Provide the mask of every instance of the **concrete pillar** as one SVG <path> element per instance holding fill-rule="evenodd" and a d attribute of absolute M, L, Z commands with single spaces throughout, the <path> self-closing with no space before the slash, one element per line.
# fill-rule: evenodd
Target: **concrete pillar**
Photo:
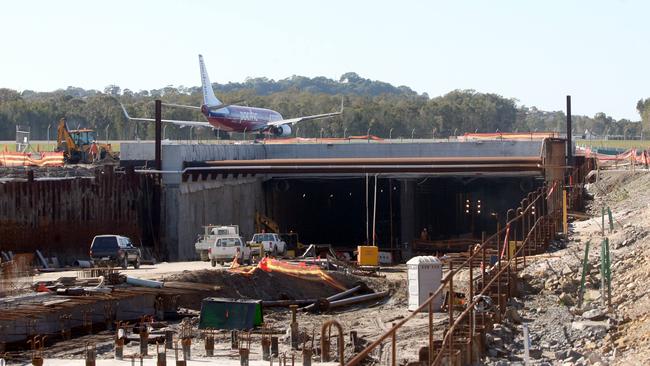
<path fill-rule="evenodd" d="M 404 250 L 403 243 L 408 242 L 416 238 L 415 219 L 415 195 L 416 191 L 415 182 L 410 180 L 400 180 L 400 199 L 401 233 L 401 237 L 399 243 Z"/>

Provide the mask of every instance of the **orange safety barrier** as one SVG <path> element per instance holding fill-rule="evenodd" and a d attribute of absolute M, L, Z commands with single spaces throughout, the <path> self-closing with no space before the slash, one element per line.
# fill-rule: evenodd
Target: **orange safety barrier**
<path fill-rule="evenodd" d="M 647 150 L 643 150 L 640 152 L 635 148 L 629 149 L 619 154 L 614 155 L 595 152 L 588 147 L 577 147 L 576 149 L 578 154 L 583 155 L 589 158 L 596 158 L 600 166 L 616 165 L 630 163 L 640 164 L 646 166 L 650 163 L 650 154 Z"/>
<path fill-rule="evenodd" d="M 8 152 L 0 152 L 0 166 L 7 167 L 30 166 L 36 166 L 40 167 L 51 166 L 64 166 L 64 159 L 63 152 L 41 152 L 37 154 L 34 153 Z"/>
<path fill-rule="evenodd" d="M 346 290 L 346 287 L 323 270 L 319 266 L 313 265 L 309 265 L 303 262 L 296 264 L 282 261 L 271 258 L 265 257 L 255 266 L 243 266 L 231 267 L 229 271 L 251 276 L 256 270 L 260 270 L 271 273 L 271 272 L 275 272 L 308 280 L 324 282 L 335 288 L 342 290 Z"/>

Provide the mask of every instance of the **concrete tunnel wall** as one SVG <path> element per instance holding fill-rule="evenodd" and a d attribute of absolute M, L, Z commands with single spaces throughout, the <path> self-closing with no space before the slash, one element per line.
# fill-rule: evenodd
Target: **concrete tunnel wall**
<path fill-rule="evenodd" d="M 174 186 L 166 186 L 164 191 L 165 207 L 165 223 L 163 243 L 167 251 L 169 260 L 181 260 L 198 258 L 193 247 L 198 235 L 203 233 L 203 226 L 208 224 L 239 225 L 241 236 L 249 237 L 255 232 L 254 223 L 255 211 L 264 212 L 264 203 L 262 183 L 261 178 L 222 178 L 212 181 L 189 182 Z"/>
<path fill-rule="evenodd" d="M 164 142 L 162 148 L 162 167 L 164 171 L 180 171 L 184 162 L 214 160 L 268 159 L 292 158 L 414 157 L 541 156 L 543 141 L 475 141 L 467 142 L 453 141 L 390 143 L 289 144 L 186 144 L 174 142 Z M 202 226 L 209 224 L 238 224 L 243 235 L 249 236 L 254 232 L 254 211 L 265 212 L 264 193 L 262 184 L 264 177 L 244 178 L 218 178 L 214 180 L 194 182 L 182 182 L 180 173 L 163 174 L 164 235 L 161 239 L 171 261 L 196 258 L 194 245 L 197 235 L 203 232 Z M 154 159 L 154 142 L 140 142 L 121 144 L 122 160 L 143 161 Z M 404 191 L 403 204 L 412 199 L 413 185 L 404 181 L 403 186 Z M 402 236 L 409 238 L 416 234 L 411 226 L 402 223 Z M 413 218 L 413 212 L 401 212 L 406 222 Z"/>

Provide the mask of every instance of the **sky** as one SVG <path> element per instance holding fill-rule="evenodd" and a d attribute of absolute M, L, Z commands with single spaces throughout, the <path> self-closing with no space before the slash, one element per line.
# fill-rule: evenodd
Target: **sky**
<path fill-rule="evenodd" d="M 518 105 L 535 106 L 544 110 L 565 110 L 566 95 L 571 94 L 573 114 L 588 115 L 603 112 L 617 119 L 640 120 L 635 106 L 639 99 L 650 97 L 650 73 L 641 71 L 648 68 L 650 29 L 646 24 L 650 1 L 598 0 L 456 1 L 317 1 L 245 1 L 170 0 L 52 1 L 9 0 L 4 2 L 0 14 L 0 87 L 24 90 L 48 91 L 73 86 L 101 90 L 112 83 L 134 91 L 156 89 L 169 85 L 196 86 L 200 84 L 197 54 L 202 53 L 212 82 L 244 81 L 248 77 L 268 77 L 276 80 L 296 75 L 337 79 L 346 72 L 353 71 L 365 78 L 406 86 L 432 97 L 457 89 L 472 89 L 518 99 Z"/>

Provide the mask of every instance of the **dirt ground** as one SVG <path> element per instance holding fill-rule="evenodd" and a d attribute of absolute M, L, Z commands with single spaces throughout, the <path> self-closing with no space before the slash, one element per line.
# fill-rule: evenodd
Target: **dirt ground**
<path fill-rule="evenodd" d="M 648 281 L 650 277 L 650 196 L 647 192 L 650 185 L 649 172 L 603 171 L 597 183 L 589 184 L 587 189 L 592 198 L 587 209 L 592 218 L 571 223 L 568 241 L 559 244 L 567 246 L 556 251 L 529 258 L 530 264 L 520 275 L 526 290 L 514 305 L 521 318 L 521 323 L 507 323 L 488 338 L 490 347 L 495 350 L 485 361 L 486 364 L 502 365 L 522 363 L 524 354 L 523 325 L 527 325 L 530 333 L 531 364 L 548 365 L 650 365 L 650 301 Z M 601 243 L 604 237 L 608 237 L 611 254 L 611 309 L 603 297 L 600 263 Z M 585 275 L 586 288 L 582 306 L 577 306 L 586 246 L 589 241 L 589 268 Z M 612 232 L 606 215 L 603 238 L 601 214 L 603 206 L 611 208 L 614 225 Z"/>
<path fill-rule="evenodd" d="M 355 353 L 348 333 L 353 330 L 357 332 L 358 338 L 357 349 L 361 349 L 385 332 L 392 324 L 410 314 L 407 308 L 406 265 L 401 265 L 384 270 L 380 273 L 382 277 L 362 277 L 336 272 L 329 273 L 348 289 L 362 281 L 373 291 L 390 291 L 389 296 L 383 299 L 336 309 L 320 314 L 299 311 L 297 318 L 301 333 L 309 339 L 315 334 L 315 347 L 319 349 L 321 327 L 324 322 L 334 318 L 343 326 L 346 360 Z M 214 284 L 222 289 L 215 295 L 223 297 L 261 299 L 266 300 L 316 298 L 323 298 L 341 291 L 321 282 L 304 280 L 278 273 L 269 273 L 259 270 L 248 276 L 221 269 L 212 269 L 204 262 L 190 262 L 193 264 L 160 264 L 147 269 L 138 270 L 147 277 L 170 281 L 196 282 Z M 109 359 L 113 357 L 113 332 L 100 331 L 95 334 L 75 338 L 70 341 L 61 341 L 47 348 L 44 354 L 47 358 L 74 359 L 82 357 L 84 349 L 78 345 L 89 343 L 97 345 L 98 359 Z M 426 343 L 426 333 L 428 318 L 424 314 L 412 320 L 398 335 L 398 358 L 403 362 L 417 360 L 417 350 Z M 265 308 L 264 319 L 271 332 L 280 338 L 280 352 L 289 355 L 291 351 L 286 334 L 291 320 L 288 308 Z M 238 358 L 236 351 L 230 350 L 230 331 L 218 331 L 216 335 L 216 353 L 220 358 L 234 360 Z M 193 355 L 200 357 L 205 355 L 201 332 L 196 327 L 198 320 L 198 316 L 187 318 L 194 326 Z M 390 355 L 390 340 L 371 355 L 368 364 L 386 364 Z M 251 360 L 261 360 L 261 330 L 255 330 L 251 337 Z M 135 340 L 126 345 L 124 353 L 130 354 L 139 352 L 139 344 Z M 447 318 L 443 313 L 436 315 L 436 325 L 440 333 Z M 197 295 L 189 308 L 200 309 L 200 302 L 204 296 Z M 175 321 L 169 323 L 168 329 L 179 330 L 181 325 Z M 192 268 L 204 266 L 204 268 L 178 271 L 171 269 Z M 126 270 L 125 274 L 134 275 L 137 270 Z M 336 342 L 333 338 L 332 350 L 337 350 Z M 295 354 L 298 358 L 301 352 L 296 350 Z M 46 274 L 44 278 L 55 274 Z M 64 276 L 60 273 L 54 277 Z"/>

